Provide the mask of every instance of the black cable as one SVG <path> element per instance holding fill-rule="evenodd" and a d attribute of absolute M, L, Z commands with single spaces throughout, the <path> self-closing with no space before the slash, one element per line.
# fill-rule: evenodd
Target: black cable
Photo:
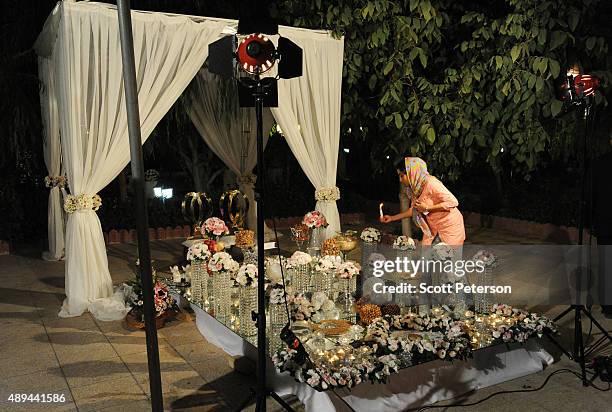
<path fill-rule="evenodd" d="M 474 402 L 465 404 L 460 403 L 441 405 L 429 405 L 419 408 L 407 409 L 407 411 L 413 411 L 418 410 L 419 412 L 424 411 L 429 409 L 440 408 L 463 407 L 475 406 L 484 402 L 498 395 L 504 394 L 523 393 L 535 392 L 543 389 L 548 383 L 551 378 L 555 375 L 563 373 L 570 373 L 582 380 L 580 373 L 568 368 L 563 368 L 550 373 L 539 387 L 530 389 L 499 391 L 489 395 L 484 398 Z M 591 382 L 589 382 L 590 386 L 600 391 L 606 391 L 610 390 L 610 383 L 607 389 L 603 389 L 598 387 Z"/>

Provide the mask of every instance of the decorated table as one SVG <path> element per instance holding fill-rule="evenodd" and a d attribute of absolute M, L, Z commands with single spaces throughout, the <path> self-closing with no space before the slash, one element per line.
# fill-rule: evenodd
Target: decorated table
<path fill-rule="evenodd" d="M 539 371 L 552 362 L 552 357 L 531 338 L 556 330 L 551 321 L 539 315 L 501 304 L 492 305 L 480 302 L 470 306 L 453 306 L 380 304 L 366 296 L 357 299 L 358 278 L 365 274 L 362 265 L 344 258 L 339 244 L 323 243 L 317 248 L 308 247 L 309 253 L 298 251 L 289 257 L 271 256 L 266 257 L 267 348 L 270 359 L 268 373 L 270 387 L 280 395 L 296 395 L 309 411 L 360 410 L 396 411 L 428 404 Z M 242 266 L 226 252 L 209 250 L 211 243 L 202 241 L 191 245 L 187 254 L 192 264 L 183 271 L 173 268 L 173 278 L 177 283 L 171 287 L 175 298 L 195 311 L 197 328 L 207 340 L 231 355 L 256 359 L 257 330 L 250 318 L 251 311 L 256 310 L 256 285 L 260 280 L 252 253 L 247 253 L 252 244 L 246 244 Z M 413 249 L 414 242 L 399 238 L 392 243 L 399 252 Z M 284 342 L 280 338 L 281 331 L 289 321 L 294 337 Z M 364 243 L 376 243 L 377 235 L 368 228 L 362 236 Z M 343 244 L 349 234 L 340 237 L 336 243 Z M 190 278 L 190 287 L 185 287 L 184 277 Z M 367 265 L 368 256 L 363 255 L 362 264 Z M 237 238 L 252 238 L 242 232 Z M 373 245 L 361 245 L 365 251 Z"/>

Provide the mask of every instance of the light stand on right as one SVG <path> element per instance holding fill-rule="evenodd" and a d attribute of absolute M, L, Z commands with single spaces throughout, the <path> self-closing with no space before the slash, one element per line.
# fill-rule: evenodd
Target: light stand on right
<path fill-rule="evenodd" d="M 592 202 L 586 200 L 591 197 L 591 179 L 589 178 L 590 160 L 589 130 L 591 130 L 593 96 L 599 84 L 599 78 L 586 74 L 580 74 L 576 66 L 568 71 L 565 81 L 559 88 L 559 99 L 582 110 L 581 116 L 583 133 L 582 138 L 582 152 L 580 181 L 581 193 L 578 216 L 578 246 L 584 245 L 584 236 L 586 209 L 592 207 Z M 573 349 L 571 353 L 560 345 L 552 336 L 547 335 L 551 340 L 566 356 L 580 365 L 583 386 L 588 386 L 586 371 L 585 359 L 606 341 L 612 341 L 612 337 L 593 316 L 589 306 L 575 302 L 555 318 L 555 323 L 570 313 L 574 313 L 574 336 Z M 585 315 L 603 335 L 587 349 L 582 334 L 582 315 Z M 588 273 L 591 269 L 590 249 L 586 255 L 586 267 Z M 583 267 L 582 261 L 583 251 L 580 249 L 578 270 L 582 273 Z M 576 292 L 581 290 L 580 284 L 582 276 L 578 275 L 576 279 Z M 591 235 L 591 228 L 589 228 L 589 238 Z"/>

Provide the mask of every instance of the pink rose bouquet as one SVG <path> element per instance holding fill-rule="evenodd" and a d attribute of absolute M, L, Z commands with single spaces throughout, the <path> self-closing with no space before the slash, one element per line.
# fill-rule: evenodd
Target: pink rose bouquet
<path fill-rule="evenodd" d="M 223 235 L 229 234 L 229 230 L 225 223 L 222 219 L 216 217 L 212 217 L 207 219 L 204 223 L 201 228 L 202 235 L 206 237 L 211 238 L 217 239 Z"/>
<path fill-rule="evenodd" d="M 324 227 L 324 228 L 328 226 L 328 223 L 324 215 L 320 212 L 315 210 L 307 213 L 304 217 L 302 223 L 308 227 L 312 229 L 317 228 Z"/>

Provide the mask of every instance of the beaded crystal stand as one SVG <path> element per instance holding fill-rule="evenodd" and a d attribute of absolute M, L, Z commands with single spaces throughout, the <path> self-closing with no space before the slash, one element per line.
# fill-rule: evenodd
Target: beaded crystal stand
<path fill-rule="evenodd" d="M 249 286 L 239 288 L 239 315 L 240 335 L 247 337 L 255 336 L 257 333 L 255 323 L 252 319 L 251 312 L 257 310 L 257 288 Z"/>
<path fill-rule="evenodd" d="M 206 267 L 206 263 L 202 261 L 193 261 L 192 265 L 191 280 L 191 292 L 192 300 L 197 303 L 204 305 L 205 302 L 208 296 L 208 280 L 209 276 Z"/>
<path fill-rule="evenodd" d="M 213 284 L 212 291 L 214 314 L 215 318 L 221 323 L 226 324 L 230 321 L 231 307 L 230 273 L 226 271 L 223 271 L 214 273 L 212 281 Z"/>

